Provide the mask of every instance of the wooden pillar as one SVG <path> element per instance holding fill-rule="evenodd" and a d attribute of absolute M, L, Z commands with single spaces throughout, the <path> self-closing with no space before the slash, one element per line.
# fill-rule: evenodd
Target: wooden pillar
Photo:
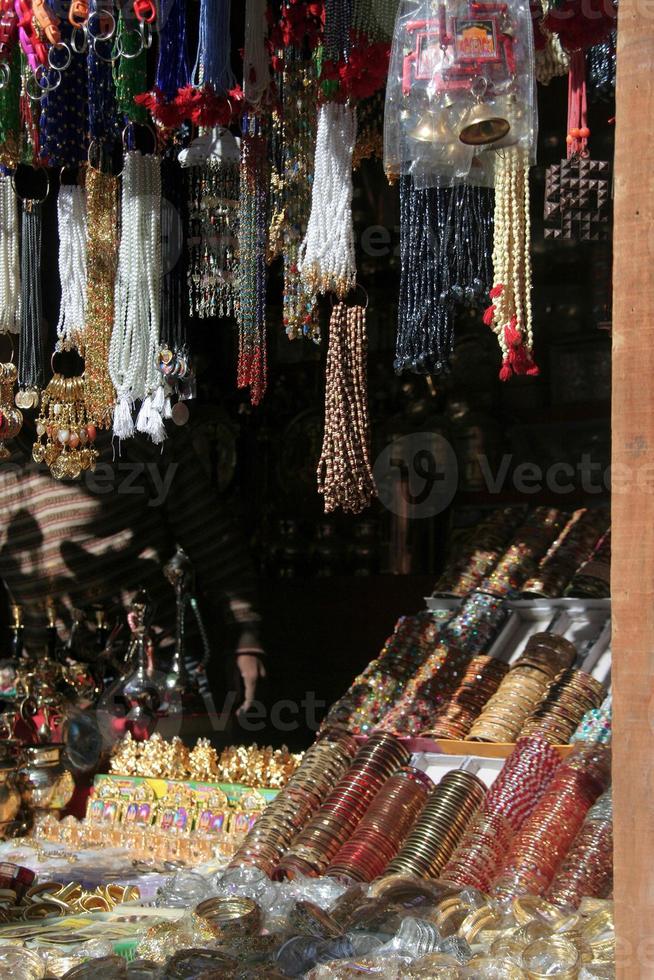
<path fill-rule="evenodd" d="M 620 0 L 619 13 L 616 129 L 613 309 L 612 500 L 613 693 L 614 697 L 613 780 L 614 807 L 615 902 L 618 980 L 654 979 L 654 140 L 651 135 L 654 118 L 654 7 L 646 0 Z"/>

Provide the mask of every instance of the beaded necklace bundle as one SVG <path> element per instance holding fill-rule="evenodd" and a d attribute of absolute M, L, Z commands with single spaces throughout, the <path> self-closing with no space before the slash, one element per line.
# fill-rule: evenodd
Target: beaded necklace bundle
<path fill-rule="evenodd" d="M 285 50 L 283 68 L 276 78 L 281 108 L 273 116 L 273 163 L 271 171 L 271 218 L 268 257 L 270 261 L 279 255 L 283 255 L 283 323 L 289 340 L 306 337 L 319 343 L 320 333 L 315 292 L 302 280 L 299 270 L 299 251 L 306 231 L 311 209 L 311 190 L 315 137 L 315 107 L 317 92 L 317 73 L 314 57 L 307 57 L 296 47 Z"/>
<path fill-rule="evenodd" d="M 263 398 L 267 385 L 266 320 L 266 268 L 265 263 L 267 224 L 267 142 L 256 120 L 249 121 L 246 117 L 242 139 L 239 223 L 240 253 L 239 280 L 239 344 L 237 382 L 239 388 L 249 387 L 252 404 L 257 406 Z"/>
<path fill-rule="evenodd" d="M 448 373 L 454 338 L 454 317 L 456 308 L 462 305 L 476 306 L 486 296 L 492 282 L 491 256 L 493 237 L 492 192 L 486 189 L 463 185 L 453 188 L 416 188 L 412 177 L 406 176 L 400 179 L 400 239 L 401 273 L 395 370 L 434 374 Z"/>
<path fill-rule="evenodd" d="M 113 324 L 114 300 L 118 239 L 118 179 L 89 166 L 86 178 L 87 204 L 87 280 L 88 284 L 86 312 L 84 396 L 88 412 L 100 427 L 109 427 L 112 422 L 115 392 L 109 369 L 109 355 Z"/>
<path fill-rule="evenodd" d="M 0 175 L 0 333 L 18 333 L 20 328 L 20 254 L 18 204 L 12 185 L 12 178 L 8 175 Z"/>
<path fill-rule="evenodd" d="M 529 159 L 524 149 L 514 147 L 497 153 L 496 160 L 493 264 L 493 287 L 490 291 L 491 303 L 484 315 L 484 321 L 496 334 L 502 355 L 500 379 L 506 381 L 514 375 L 538 375 L 538 369 L 533 360 L 532 306 L 531 299 L 532 280 L 531 275 L 529 186 Z"/>

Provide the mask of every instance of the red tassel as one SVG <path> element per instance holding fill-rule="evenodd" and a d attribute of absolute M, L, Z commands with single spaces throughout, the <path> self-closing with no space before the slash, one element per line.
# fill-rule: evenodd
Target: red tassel
<path fill-rule="evenodd" d="M 483 315 L 483 320 L 484 324 L 488 326 L 492 326 L 494 316 L 496 308 L 496 305 L 490 305 L 485 311 Z"/>
<path fill-rule="evenodd" d="M 504 284 L 497 284 L 490 289 L 489 296 L 492 299 L 499 297 L 502 293 L 504 289 Z"/>
<path fill-rule="evenodd" d="M 512 374 L 512 370 L 510 366 L 506 360 L 502 366 L 500 370 L 499 375 L 500 380 L 504 382 L 510 380 Z"/>

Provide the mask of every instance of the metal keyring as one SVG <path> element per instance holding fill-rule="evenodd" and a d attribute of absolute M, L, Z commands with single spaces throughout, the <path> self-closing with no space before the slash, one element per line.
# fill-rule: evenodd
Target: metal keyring
<path fill-rule="evenodd" d="M 111 55 L 107 58 L 99 49 L 99 45 L 109 43 L 112 39 L 102 39 L 98 41 L 91 36 L 91 41 L 94 53 L 97 58 L 102 61 L 109 64 L 114 64 L 118 59 L 118 52 L 114 53 L 114 47 L 111 48 Z"/>
<path fill-rule="evenodd" d="M 134 30 L 128 30 L 119 35 L 117 39 L 116 48 L 119 56 L 123 57 L 129 60 L 136 58 L 145 50 L 145 44 L 141 32 Z M 137 38 L 139 43 L 138 51 L 131 53 L 125 49 L 125 38 L 133 36 Z"/>
<path fill-rule="evenodd" d="M 27 203 L 38 204 L 44 203 L 48 196 L 50 187 L 49 173 L 46 167 L 32 167 L 26 164 L 24 165 L 35 172 L 39 172 L 44 174 L 46 179 L 46 186 L 45 195 L 41 198 L 30 198 L 22 197 L 17 188 L 16 183 L 16 170 L 12 175 L 11 181 L 14 192 L 19 200 Z"/>
<path fill-rule="evenodd" d="M 86 29 L 89 36 L 90 36 L 94 43 L 98 41 L 108 41 L 113 37 L 116 29 L 116 20 L 114 15 L 108 10 L 101 10 L 92 12 L 87 21 Z M 92 23 L 94 18 L 100 19 L 101 17 L 110 19 L 112 25 L 111 29 L 108 33 L 102 34 L 94 34 L 91 28 Z"/>
<path fill-rule="evenodd" d="M 0 63 L 0 90 L 4 89 L 9 85 L 11 76 L 10 71 L 9 65 L 4 61 Z"/>
<path fill-rule="evenodd" d="M 157 142 L 157 134 L 153 127 L 150 124 L 146 123 L 139 126 L 139 127 L 148 131 L 153 136 L 153 145 L 152 154 L 156 153 L 158 143 Z M 135 128 L 138 124 L 130 121 L 124 128 L 122 132 L 121 140 L 124 151 L 129 153 L 125 139 L 126 133 L 131 129 Z"/>
<path fill-rule="evenodd" d="M 47 70 L 44 65 L 38 65 L 36 71 L 28 74 L 25 83 L 25 92 L 31 101 L 39 102 L 50 92 L 52 87 L 49 83 L 45 85 L 42 84 L 43 74 Z M 34 86 L 37 87 L 38 94 L 34 94 Z M 41 69 L 41 76 L 38 75 L 39 69 Z"/>
<path fill-rule="evenodd" d="M 123 172 L 123 168 L 116 174 L 114 174 L 110 171 L 106 171 L 102 169 L 102 159 L 103 149 L 102 145 L 98 139 L 96 137 L 90 141 L 87 156 L 87 161 L 89 168 L 106 176 L 111 176 L 117 179 L 121 177 Z M 99 167 L 95 167 L 92 162 L 91 155 L 93 147 L 97 144 L 100 148 L 100 157 L 99 161 L 100 165 Z"/>
<path fill-rule="evenodd" d="M 139 21 L 139 31 L 143 40 L 143 45 L 145 49 L 150 49 L 153 41 L 153 33 L 151 23 L 147 21 Z"/>
<path fill-rule="evenodd" d="M 70 42 L 70 46 L 75 53 L 80 55 L 85 53 L 88 48 L 88 40 L 86 27 L 80 26 L 74 28 L 71 33 Z M 82 41 L 81 45 L 78 45 L 76 39 L 81 33 Z"/>
<path fill-rule="evenodd" d="M 59 42 L 50 47 L 48 53 L 48 63 L 51 68 L 61 72 L 65 70 L 70 66 L 72 59 L 72 50 L 66 42 Z M 59 50 L 63 50 L 68 59 L 62 64 L 57 64 L 52 61 L 53 53 Z"/>
<path fill-rule="evenodd" d="M 45 66 L 40 66 L 47 75 L 47 86 L 42 84 L 42 79 L 38 79 L 36 72 L 35 77 L 37 82 L 44 92 L 46 94 L 58 88 L 61 83 L 62 77 L 61 70 L 56 67 L 51 67 L 47 70 Z M 54 83 L 52 80 L 54 75 Z"/>

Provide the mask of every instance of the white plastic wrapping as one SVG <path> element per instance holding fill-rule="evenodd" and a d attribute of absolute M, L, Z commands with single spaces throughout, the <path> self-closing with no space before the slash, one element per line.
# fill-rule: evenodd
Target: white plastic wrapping
<path fill-rule="evenodd" d="M 460 182 L 492 186 L 494 178 L 494 151 L 510 146 L 522 146 L 534 163 L 537 124 L 532 24 L 528 0 L 483 3 L 478 0 L 401 0 L 395 27 L 387 87 L 384 135 L 384 164 L 389 179 L 411 174 L 417 186 L 445 186 Z"/>

